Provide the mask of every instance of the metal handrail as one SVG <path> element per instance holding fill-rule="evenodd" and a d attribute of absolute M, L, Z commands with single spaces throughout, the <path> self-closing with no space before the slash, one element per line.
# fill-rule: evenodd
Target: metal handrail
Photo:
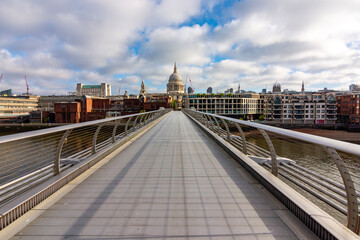
<path fill-rule="evenodd" d="M 138 133 L 134 132 L 139 128 L 141 128 L 172 110 L 163 108 L 159 110 L 94 121 L 63 126 L 0 137 L 0 150 L 3 156 L 0 160 L 5 160 L 1 164 L 10 166 L 23 171 L 23 168 L 30 168 L 32 172 L 20 175 L 6 183 L 0 189 L 0 205 L 9 201 L 20 194 L 32 188 L 73 165 L 85 159 L 90 161 L 81 163 L 79 168 L 74 169 L 49 186 L 7 211 L 0 213 L 0 231 L 4 228 L 66 184 L 87 169 L 89 164 L 97 161 L 111 150 L 125 142 L 130 138 Z M 33 162 L 38 160 L 37 157 L 47 151 L 50 152 L 44 156 L 46 166 L 32 168 Z M 28 163 L 15 167 L 12 161 L 9 165 L 9 160 L 16 159 L 15 164 L 21 162 L 24 153 L 27 157 Z M 138 125 L 130 120 L 136 121 L 138 115 L 147 120 Z M 65 154 L 65 158 L 61 158 L 63 147 L 66 144 L 71 146 Z M 83 143 L 81 138 L 91 139 L 91 144 Z M 123 124 L 124 129 L 117 128 Z M 15 171 L 7 171 L 10 175 Z M 45 149 L 42 144 L 46 145 Z"/>
<path fill-rule="evenodd" d="M 74 129 L 78 128 L 91 126 L 96 125 L 102 123 L 114 121 L 129 118 L 127 117 L 139 116 L 149 114 L 149 112 L 146 112 L 142 113 L 134 114 L 122 116 L 112 118 L 108 118 L 104 119 L 91 121 L 80 123 L 72 124 L 44 129 L 27 132 L 2 136 L 0 138 L 0 144 L 28 138 L 31 137 L 35 137 L 53 133 L 65 131 L 70 129 Z M 152 113 L 156 112 L 160 112 L 164 110 L 155 110 L 157 111 L 152 111 Z"/>
<path fill-rule="evenodd" d="M 271 132 L 281 135 L 293 138 L 310 143 L 330 147 L 340 151 L 350 153 L 357 156 L 360 156 L 360 147 L 356 144 L 341 141 L 313 135 L 305 133 L 284 129 L 263 124 L 245 121 L 232 118 L 209 113 L 201 113 L 211 116 L 224 119 L 232 122 L 239 123 L 243 125 L 255 128 L 259 128 Z M 194 110 L 188 110 L 191 111 L 198 112 Z"/>
<path fill-rule="evenodd" d="M 337 152 L 337 150 L 357 156 L 360 156 L 360 150 L 359 145 L 308 134 L 279 128 L 262 124 L 240 120 L 228 117 L 197 111 L 193 109 L 182 109 L 188 114 L 200 123 L 201 123 L 210 130 L 209 124 L 204 124 L 204 119 L 208 119 L 206 116 L 212 117 L 218 128 L 212 130 L 225 140 L 232 144 L 229 140 L 230 131 L 226 122 L 227 121 L 237 124 L 239 124 L 257 129 L 262 134 L 269 146 L 271 155 L 271 165 L 266 163 L 265 165 L 269 167 L 273 175 L 277 176 L 278 163 L 274 147 L 272 146 L 271 139 L 267 136 L 266 131 L 305 142 L 322 146 L 334 162 L 343 181 L 342 181 L 346 194 L 346 200 L 344 201 L 337 197 L 334 197 L 334 199 L 347 205 L 347 210 L 340 210 L 347 215 L 347 219 L 346 226 L 355 233 L 359 234 L 360 222 L 360 215 L 359 202 L 354 182 L 343 160 Z M 313 194 L 326 202 L 327 198 L 317 194 Z M 218 119 L 220 119 L 226 130 L 222 129 L 219 124 Z M 338 205 L 331 205 L 336 209 L 340 209 Z M 221 132 L 225 133 L 227 136 L 222 136 Z M 314 191 L 308 189 L 309 192 Z"/>
<path fill-rule="evenodd" d="M 68 125 L 16 134 L 0 137 L 0 150 L 3 154 L 0 157 L 1 170 L 4 187 L 10 182 L 11 183 L 18 181 L 24 176 L 32 176 L 32 172 L 36 172 L 40 169 L 43 169 L 49 165 L 53 166 L 53 174 L 57 175 L 61 172 L 60 165 L 63 165 L 61 156 L 63 151 L 63 147 L 69 138 L 71 139 L 68 145 L 70 146 L 64 159 L 72 163 L 78 162 L 96 153 L 98 148 L 100 150 L 108 145 L 115 144 L 116 140 L 125 136 L 124 132 L 116 133 L 116 131 L 121 122 L 127 122 L 126 127 L 127 128 L 134 116 L 152 116 L 156 114 L 160 116 L 169 111 L 162 109 L 156 111 L 134 114 L 82 123 Z M 81 138 L 92 139 L 92 146 L 83 146 L 72 148 L 78 141 L 83 141 Z M 102 133 L 101 140 L 97 143 L 97 139 L 100 135 L 101 127 L 109 127 Z M 39 162 L 38 156 L 41 156 L 41 163 L 36 166 L 30 166 L 35 162 Z M 76 134 L 73 129 L 80 129 Z M 23 173 L 15 173 L 20 170 Z M 111 129 L 111 134 L 108 129 Z M 145 126 L 148 122 L 143 124 Z M 24 169 L 25 165 L 27 169 Z"/>

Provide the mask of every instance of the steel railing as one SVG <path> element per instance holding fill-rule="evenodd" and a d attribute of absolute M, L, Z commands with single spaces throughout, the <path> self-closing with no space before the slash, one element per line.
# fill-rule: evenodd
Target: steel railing
<path fill-rule="evenodd" d="M 0 137 L 0 206 L 5 204 L 15 197 L 44 181 L 72 166 L 89 158 L 95 154 L 100 153 L 107 148 L 120 142 L 132 133 L 158 118 L 169 112 L 171 109 L 161 109 L 156 111 L 135 114 L 118 117 L 56 127 Z M 0 215 L 0 230 L 4 228 L 18 217 L 26 212 L 54 192 L 54 185 L 47 190 L 42 191 L 39 196 L 29 199 L 29 202 Z M 61 179 L 55 188 L 58 189 L 70 178 Z"/>
<path fill-rule="evenodd" d="M 344 160 L 342 156 L 345 153 L 355 157 L 357 163 L 359 162 L 360 150 L 359 145 L 289 130 L 248 121 L 238 120 L 233 118 L 197 111 L 194 109 L 183 109 L 184 112 L 237 148 L 252 159 L 256 161 L 269 169 L 273 175 L 281 177 L 326 203 L 341 213 L 346 215 L 346 226 L 355 233 L 359 234 L 360 218 L 359 212 L 360 198 L 360 177 L 359 168 L 350 166 Z M 287 139 L 283 141 L 293 141 L 321 146 L 324 150 L 324 156 L 327 152 L 329 158 L 334 162 L 334 167 L 329 169 L 329 175 L 339 175 L 335 180 L 318 172 L 296 164 L 296 159 L 290 159 L 278 156 L 276 147 L 282 146 L 274 146 L 273 141 L 277 139 L 273 135 Z M 262 145 L 260 146 L 249 141 L 249 136 L 253 136 L 256 131 L 258 135 L 263 137 Z M 299 150 L 295 148 L 290 151 Z"/>

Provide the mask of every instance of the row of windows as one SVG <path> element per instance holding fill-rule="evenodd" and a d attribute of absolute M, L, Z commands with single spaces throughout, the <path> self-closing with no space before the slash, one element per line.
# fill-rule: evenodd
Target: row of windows
<path fill-rule="evenodd" d="M 247 104 L 242 105 L 238 104 L 239 105 L 196 105 L 190 104 L 189 107 L 200 108 L 218 108 L 216 109 L 224 108 L 226 109 L 231 108 L 239 108 L 237 109 L 251 108 L 256 109 L 257 107 L 257 105 Z"/>
<path fill-rule="evenodd" d="M 292 118 L 295 116 L 291 115 L 283 115 L 283 118 Z M 305 115 L 305 118 L 313 119 L 314 117 L 314 115 Z M 325 118 L 325 115 L 316 115 L 316 118 Z M 303 117 L 299 116 L 295 117 L 295 118 L 299 119 L 303 119 Z"/>
<path fill-rule="evenodd" d="M 190 99 L 189 101 L 190 105 L 192 103 L 205 103 L 203 104 L 210 103 L 256 103 L 259 101 L 252 99 Z"/>
<path fill-rule="evenodd" d="M 199 108 L 199 111 L 204 112 L 218 114 L 255 114 L 260 112 L 248 110 L 206 110 L 208 111 L 204 110 L 200 110 Z"/>
<path fill-rule="evenodd" d="M 0 108 L 12 109 L 25 108 L 36 108 L 36 106 L 0 106 Z"/>

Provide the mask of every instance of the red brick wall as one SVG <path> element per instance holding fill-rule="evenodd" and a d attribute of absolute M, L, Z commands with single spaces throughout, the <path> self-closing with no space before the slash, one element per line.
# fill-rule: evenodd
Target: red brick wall
<path fill-rule="evenodd" d="M 350 123 L 353 124 L 360 124 L 360 113 L 359 109 L 360 105 L 359 103 L 360 99 L 360 95 L 355 94 L 353 95 L 336 96 L 337 106 L 337 114 L 340 116 L 344 116 L 349 117 Z"/>
<path fill-rule="evenodd" d="M 73 102 L 71 103 L 54 103 L 55 119 L 56 123 L 78 123 L 80 122 L 80 118 L 81 104 L 77 102 Z"/>

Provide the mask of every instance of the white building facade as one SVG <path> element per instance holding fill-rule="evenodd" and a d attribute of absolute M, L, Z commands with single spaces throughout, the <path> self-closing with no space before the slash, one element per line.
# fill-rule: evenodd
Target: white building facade
<path fill-rule="evenodd" d="M 259 94 L 244 93 L 246 94 L 186 94 L 185 99 L 185 108 L 194 108 L 199 111 L 203 112 L 216 114 L 221 115 L 245 116 L 248 115 L 251 120 L 255 114 L 256 115 L 262 114 L 262 100 Z"/>
<path fill-rule="evenodd" d="M 78 83 L 76 87 L 76 95 L 81 96 L 81 95 L 85 95 L 99 97 L 103 97 L 110 96 L 111 94 L 111 85 L 106 83 L 102 83 L 99 85 L 86 85 L 79 83 Z"/>
<path fill-rule="evenodd" d="M 263 94 L 264 104 L 264 113 L 265 121 L 280 123 L 303 124 L 334 124 L 336 121 L 337 110 L 336 105 L 336 93 L 331 92 L 329 93 L 286 94 L 279 93 L 273 94 Z"/>

